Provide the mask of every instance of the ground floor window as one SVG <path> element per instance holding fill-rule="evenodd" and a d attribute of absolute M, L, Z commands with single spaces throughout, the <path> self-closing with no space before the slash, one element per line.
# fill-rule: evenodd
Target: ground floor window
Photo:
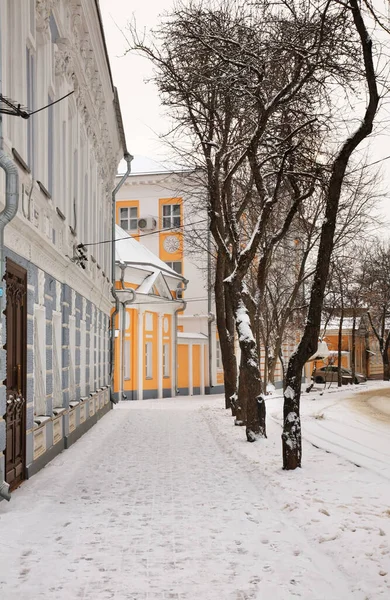
<path fill-rule="evenodd" d="M 218 339 L 216 342 L 216 365 L 218 370 L 222 370 L 222 366 L 221 349 L 220 342 Z"/>
<path fill-rule="evenodd" d="M 170 344 L 168 343 L 164 343 L 163 346 L 163 376 L 165 377 L 169 377 L 170 375 L 170 362 L 169 358 L 170 350 Z"/>
<path fill-rule="evenodd" d="M 151 379 L 153 376 L 153 346 L 152 342 L 146 342 L 145 347 L 145 375 L 146 379 Z"/>

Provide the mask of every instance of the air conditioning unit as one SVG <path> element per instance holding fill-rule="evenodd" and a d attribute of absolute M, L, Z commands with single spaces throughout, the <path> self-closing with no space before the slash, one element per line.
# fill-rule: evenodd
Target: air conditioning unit
<path fill-rule="evenodd" d="M 150 216 L 146 217 L 142 217 L 138 219 L 138 228 L 141 230 L 153 230 L 157 227 L 157 222 L 155 218 L 153 217 Z"/>

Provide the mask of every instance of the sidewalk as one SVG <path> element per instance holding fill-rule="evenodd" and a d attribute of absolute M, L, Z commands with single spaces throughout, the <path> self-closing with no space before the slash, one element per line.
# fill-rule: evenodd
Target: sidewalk
<path fill-rule="evenodd" d="M 0 600 L 110 600 L 261 600 L 289 600 L 296 597 L 308 600 L 364 600 L 364 596 L 351 592 L 351 581 L 319 544 L 313 542 L 286 511 L 281 510 L 267 491 L 268 480 L 259 468 L 229 447 L 229 438 L 210 425 L 210 411 L 199 409 L 204 403 L 211 408 L 221 405 L 220 398 L 207 398 L 122 403 L 73 446 L 15 492 L 10 503 L 0 503 Z"/>

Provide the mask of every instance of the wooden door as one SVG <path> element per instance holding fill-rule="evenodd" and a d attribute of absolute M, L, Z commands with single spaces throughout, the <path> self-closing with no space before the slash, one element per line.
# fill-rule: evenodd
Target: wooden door
<path fill-rule="evenodd" d="M 6 388 L 7 398 L 6 421 L 6 480 L 10 485 L 11 490 L 18 486 L 25 478 L 25 451 L 26 429 L 26 391 L 27 315 L 27 271 L 7 258 L 6 273 L 6 289 L 7 293 L 6 316 L 6 333 L 7 369 Z"/>

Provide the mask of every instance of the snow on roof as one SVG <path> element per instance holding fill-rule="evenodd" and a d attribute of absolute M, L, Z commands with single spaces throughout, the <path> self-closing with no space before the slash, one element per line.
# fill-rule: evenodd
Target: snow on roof
<path fill-rule="evenodd" d="M 160 162 L 154 159 L 140 155 L 135 156 L 131 164 L 131 175 L 148 174 L 156 174 L 178 172 L 186 171 L 188 169 L 167 160 Z M 118 169 L 118 174 L 125 174 L 127 165 L 125 161 L 122 160 Z"/>
<path fill-rule="evenodd" d="M 177 332 L 178 338 L 197 339 L 207 340 L 207 336 L 201 333 L 185 332 Z"/>
<path fill-rule="evenodd" d="M 161 270 L 170 276 L 174 277 L 177 279 L 183 279 L 178 274 L 146 247 L 132 237 L 120 227 L 116 224 L 115 229 L 115 258 L 116 262 L 127 263 L 138 263 L 140 268 L 141 268 L 144 264 L 147 270 Z"/>
<path fill-rule="evenodd" d="M 337 317 L 329 320 L 326 327 L 327 330 L 338 330 L 339 328 L 340 323 L 340 319 L 341 318 Z M 343 323 L 342 326 L 343 330 L 351 329 L 352 331 L 353 323 L 353 318 L 349 317 L 343 319 Z M 361 317 L 356 317 L 356 323 L 355 328 L 359 330 L 361 319 Z M 323 326 L 325 325 L 324 323 Z"/>
<path fill-rule="evenodd" d="M 156 271 L 147 277 L 145 279 L 137 289 L 137 294 L 145 294 L 147 295 L 151 293 L 161 296 L 163 298 L 173 300 L 171 293 L 167 284 L 165 280 L 160 271 L 156 270 Z"/>

